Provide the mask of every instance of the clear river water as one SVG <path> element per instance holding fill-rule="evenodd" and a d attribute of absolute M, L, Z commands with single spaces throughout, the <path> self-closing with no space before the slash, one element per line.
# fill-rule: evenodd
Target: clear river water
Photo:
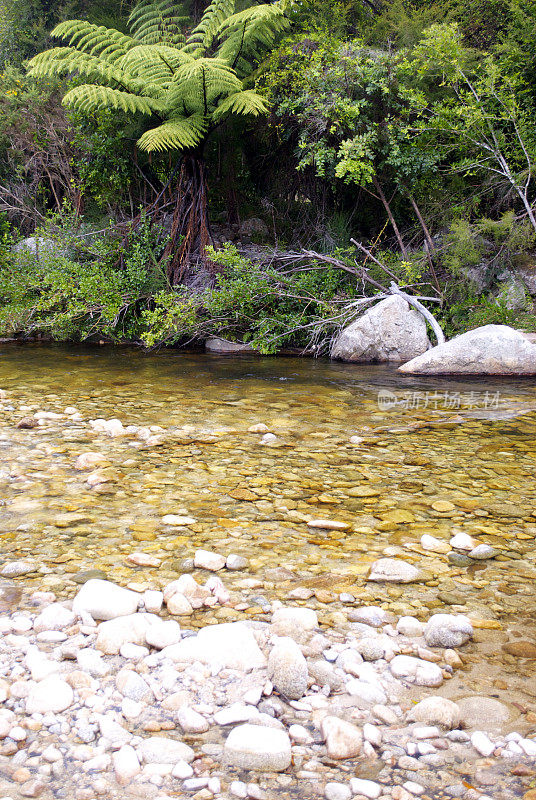
<path fill-rule="evenodd" d="M 371 604 L 424 619 L 437 610 L 468 614 L 475 624 L 475 642 L 467 648 L 465 669 L 444 687 L 447 697 L 482 692 L 510 703 L 517 727 L 536 705 L 535 661 L 503 650 L 505 641 L 536 642 L 536 505 L 534 501 L 536 462 L 536 385 L 530 380 L 454 380 L 402 377 L 393 366 L 362 366 L 295 358 L 225 357 L 170 351 L 148 354 L 135 349 L 0 345 L 0 387 L 6 392 L 0 420 L 0 561 L 35 559 L 36 570 L 13 581 L 52 590 L 62 597 L 73 597 L 89 569 L 137 590 L 163 586 L 187 568 L 196 548 L 246 556 L 248 570 L 225 575 L 226 586 L 241 593 L 242 602 L 199 612 L 190 620 L 193 627 L 230 619 L 267 618 L 265 607 L 276 598 L 285 601 L 298 586 L 325 625 L 342 624 L 349 606 Z M 414 563 L 423 571 L 422 581 L 402 586 L 366 582 L 371 562 L 386 555 Z M 448 555 L 450 537 L 461 531 L 496 549 L 495 557 L 469 563 L 463 552 Z M 88 420 L 118 418 L 125 425 L 156 426 L 144 440 L 135 435 L 114 437 L 94 431 Z M 90 486 L 87 472 L 74 469 L 75 458 L 87 451 L 102 453 L 101 481 Z M 16 428 L 18 421 L 41 410 L 58 414 L 32 429 Z M 157 556 L 159 567 L 136 566 L 125 559 L 133 550 Z M 348 523 L 349 530 L 313 529 L 306 523 L 319 518 Z M 161 523 L 167 513 L 191 517 L 195 521 L 179 528 Z M 420 540 L 425 533 L 442 541 L 444 553 L 424 549 Z M 268 443 L 248 429 L 262 422 L 276 438 Z M 9 591 L 1 602 L 10 605 Z"/>

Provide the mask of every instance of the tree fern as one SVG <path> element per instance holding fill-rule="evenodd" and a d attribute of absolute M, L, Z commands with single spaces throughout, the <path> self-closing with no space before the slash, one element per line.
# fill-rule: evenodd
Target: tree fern
<path fill-rule="evenodd" d="M 89 115 L 106 108 L 148 118 L 148 128 L 138 140 L 138 148 L 150 152 L 176 151 L 182 153 L 174 216 L 172 241 L 166 254 L 170 258 L 168 268 L 171 283 L 181 276 L 185 264 L 204 258 L 204 248 L 210 241 L 207 213 L 206 175 L 202 155 L 206 138 L 230 115 L 255 116 L 267 112 L 266 100 L 243 85 L 287 24 L 280 1 L 258 5 L 234 14 L 234 0 L 212 0 L 199 22 L 186 38 L 181 30 L 184 21 L 182 5 L 171 0 L 140 0 L 131 13 L 129 21 L 130 36 L 115 29 L 76 20 L 62 22 L 51 33 L 65 43 L 33 58 L 29 63 L 30 72 L 36 76 L 75 75 L 88 81 L 67 91 L 62 102 Z"/>

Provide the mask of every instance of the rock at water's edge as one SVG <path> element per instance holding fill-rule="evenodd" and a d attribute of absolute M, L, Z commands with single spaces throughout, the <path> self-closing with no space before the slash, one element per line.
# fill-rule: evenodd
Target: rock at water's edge
<path fill-rule="evenodd" d="M 427 335 L 426 322 L 419 312 L 410 308 L 409 304 L 400 296 L 393 295 L 381 301 L 343 331 L 334 342 L 331 353 L 332 358 L 353 362 L 368 362 L 373 361 L 386 362 L 403 362 L 423 354 L 430 345 Z"/>
<path fill-rule="evenodd" d="M 411 374 L 463 374 L 486 375 L 536 375 L 536 344 L 532 343 L 523 333 L 507 326 L 497 325 L 486 325 L 460 335 L 445 343 L 435 347 L 399 367 L 399 371 Z"/>

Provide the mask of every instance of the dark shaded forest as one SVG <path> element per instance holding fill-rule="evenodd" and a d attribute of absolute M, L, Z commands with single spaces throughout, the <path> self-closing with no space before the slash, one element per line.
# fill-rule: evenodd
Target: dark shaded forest
<path fill-rule="evenodd" d="M 490 322 L 535 330 L 536 254 L 536 4 L 534 0 L 348 1 L 305 0 L 258 5 L 220 0 L 207 3 L 81 1 L 0 0 L 0 335 L 4 337 L 50 337 L 60 340 L 134 341 L 147 346 L 197 343 L 212 335 L 248 342 L 266 354 L 288 346 L 314 354 L 328 353 L 331 340 L 366 304 L 392 281 L 430 307 L 448 336 Z"/>

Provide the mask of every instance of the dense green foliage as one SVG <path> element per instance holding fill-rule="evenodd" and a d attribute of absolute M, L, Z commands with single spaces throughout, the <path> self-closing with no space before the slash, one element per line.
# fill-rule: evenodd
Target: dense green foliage
<path fill-rule="evenodd" d="M 91 0 L 0 0 L 0 60 L 3 64 L 0 125 L 1 334 L 138 340 L 149 346 L 193 342 L 215 334 L 250 342 L 265 353 L 290 345 L 326 353 L 330 338 L 356 311 L 355 300 L 379 290 L 358 275 L 363 264 L 375 283 L 389 285 L 386 269 L 418 295 L 438 297 L 430 306 L 448 334 L 493 321 L 533 329 L 536 288 L 536 7 L 533 0 L 450 0 L 441 4 L 434 0 L 311 0 L 261 5 L 245 0 L 236 12 L 230 0 L 178 4 L 168 0 L 143 0 L 135 6 Z M 59 245 L 37 257 L 12 253 L 12 243 L 34 233 Z M 168 267 L 183 247 L 190 255 L 196 245 L 211 266 L 198 274 Z M 316 250 L 334 260 L 269 260 L 272 251 Z M 204 199 L 188 227 L 177 224 L 201 193 Z M 52 27 L 65 46 L 50 49 Z M 240 223 L 249 217 L 260 218 L 251 231 Z M 352 249 L 351 236 L 373 255 Z M 31 56 L 29 75 L 22 65 Z"/>

